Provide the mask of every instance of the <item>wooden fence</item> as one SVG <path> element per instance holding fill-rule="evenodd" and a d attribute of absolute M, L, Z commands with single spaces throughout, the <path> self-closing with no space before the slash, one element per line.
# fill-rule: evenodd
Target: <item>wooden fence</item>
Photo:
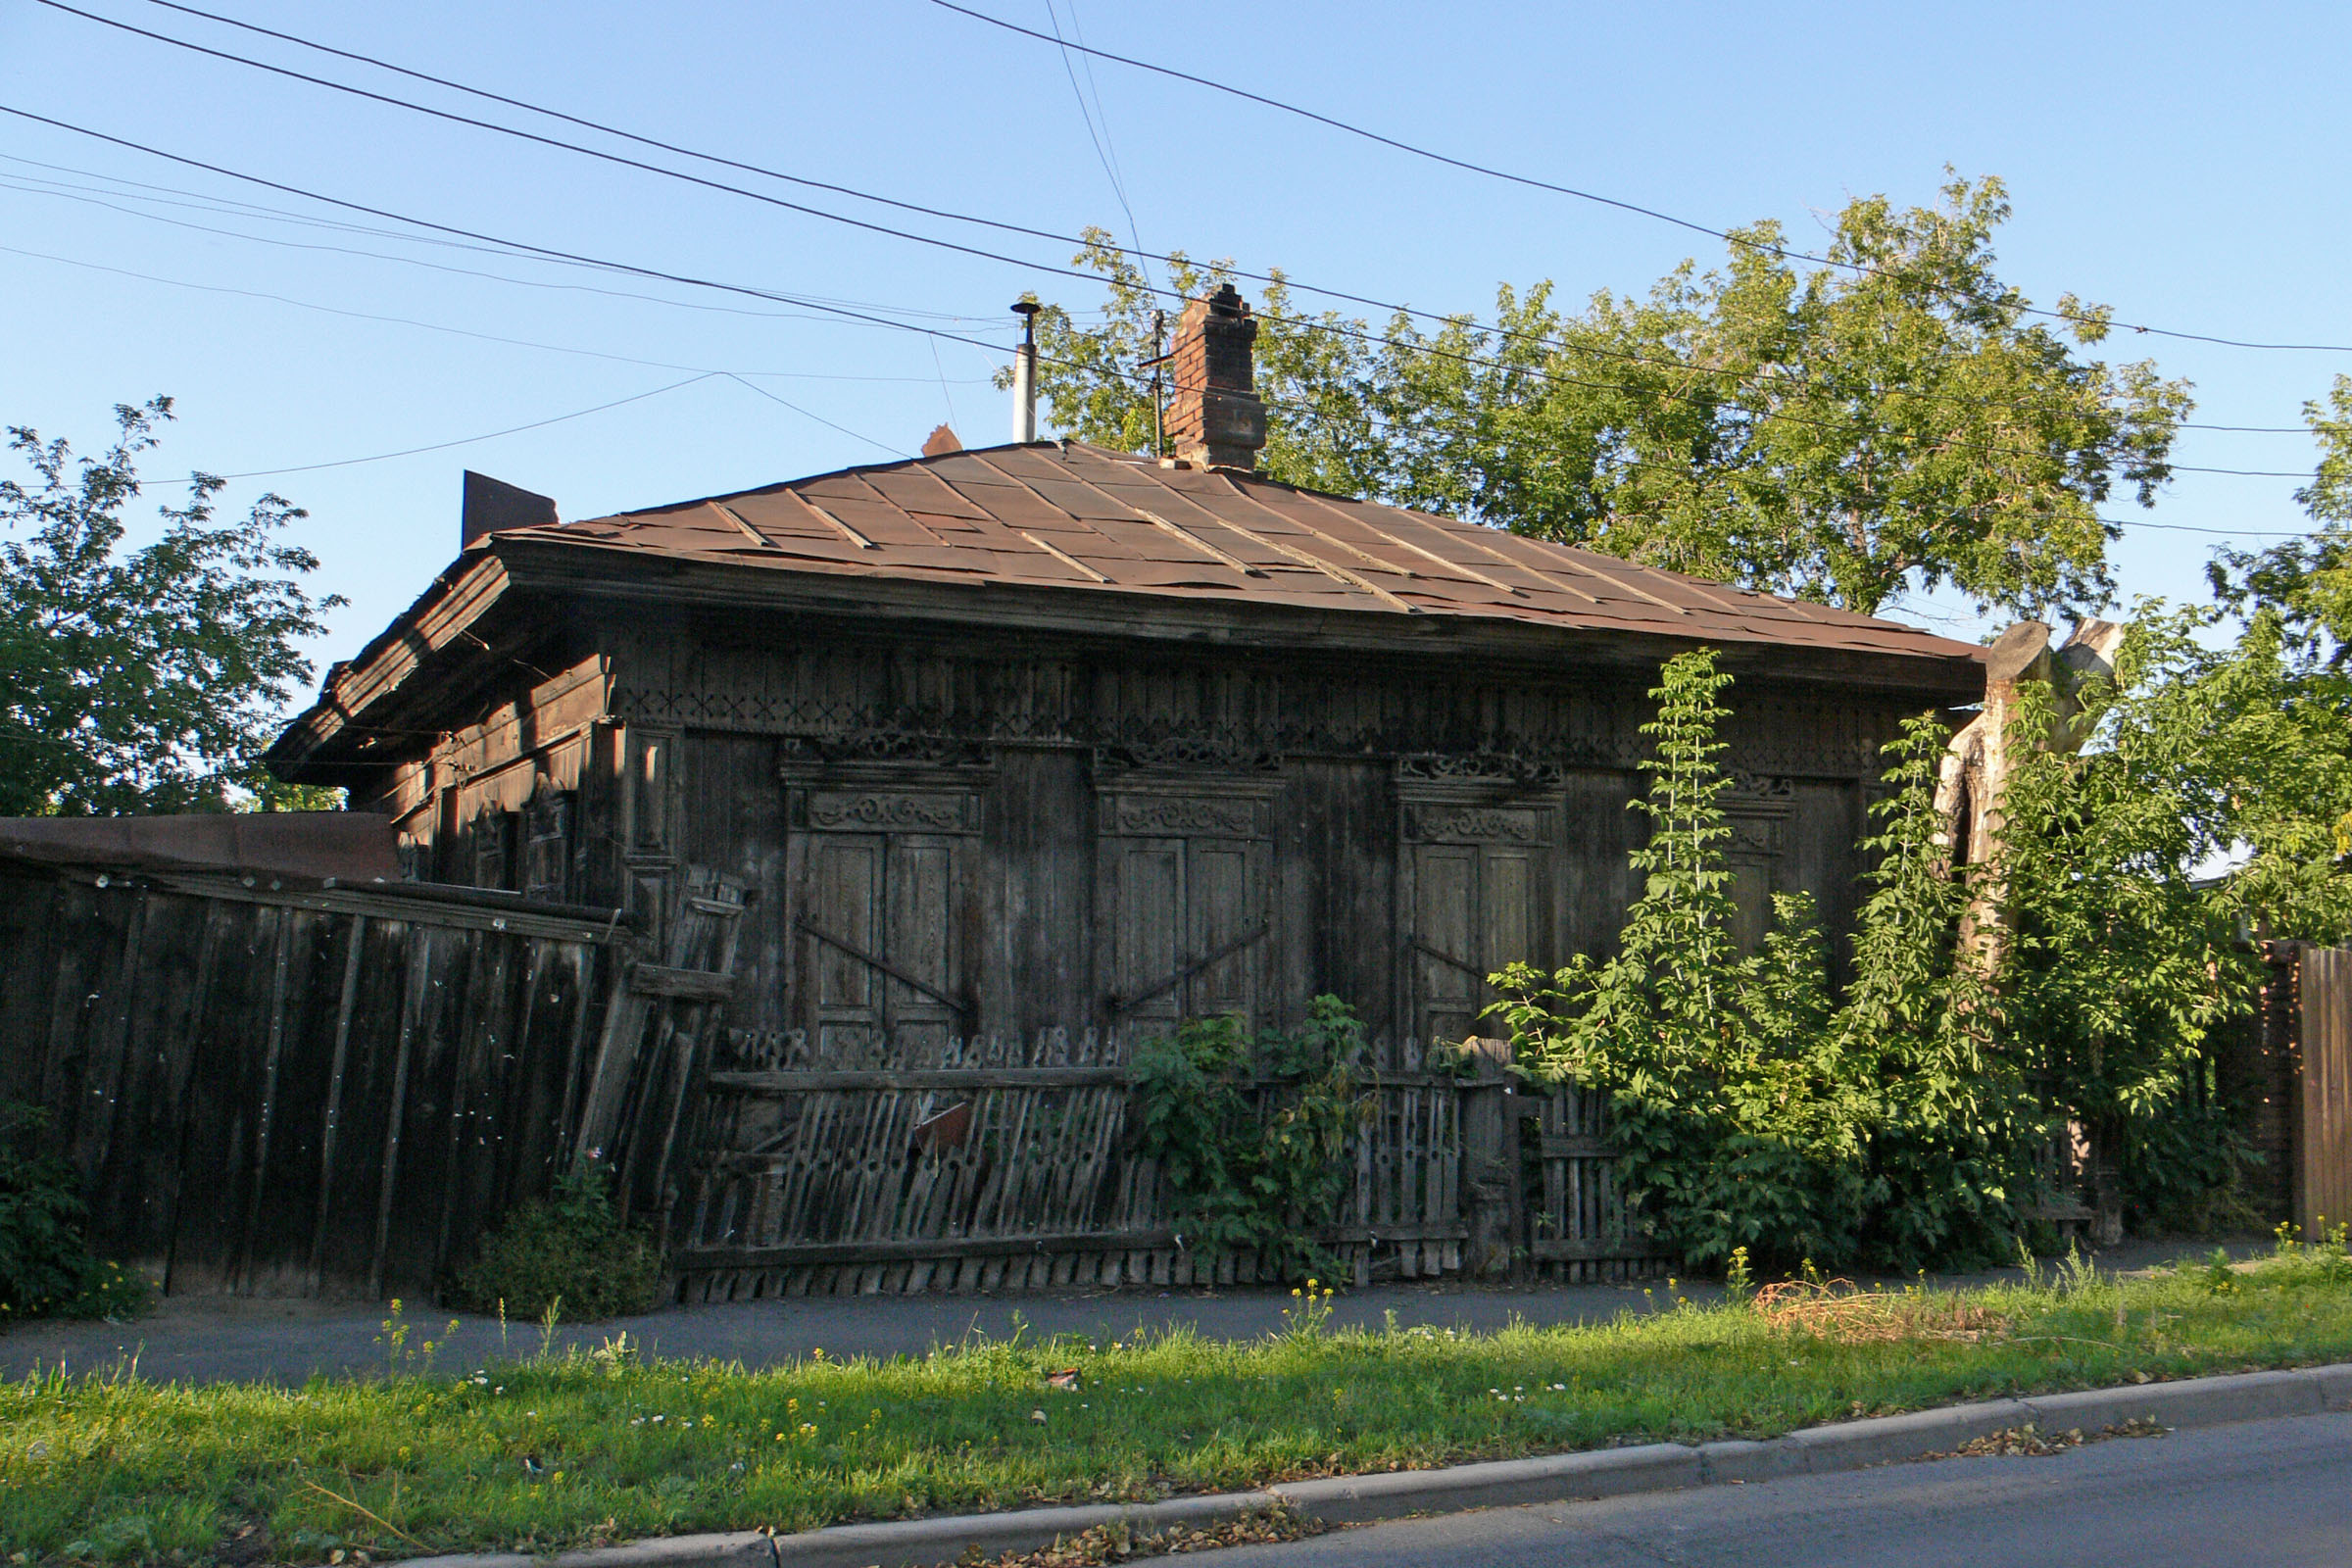
<path fill-rule="evenodd" d="M 658 1193 L 672 1102 L 659 1066 L 701 1032 L 721 977 L 632 961 L 632 930 L 619 911 L 532 905 L 508 895 L 399 884 L 349 886 L 223 874 L 119 873 L 0 861 L 0 1098 L 46 1107 L 49 1143 L 82 1174 L 96 1247 L 163 1281 L 166 1290 L 279 1296 L 432 1294 L 510 1204 L 545 1193 L 593 1114 L 636 1194 Z"/>
<path fill-rule="evenodd" d="M 807 1294 L 1237 1284 L 1270 1277 L 1270 1264 L 1249 1253 L 1214 1255 L 1188 1237 L 1157 1167 L 1135 1147 L 1127 1039 L 1105 1032 L 869 1045 L 819 1062 L 804 1038 L 724 1029 L 742 891 L 710 876 L 691 876 L 659 956 L 642 952 L 627 916 L 473 890 L 146 870 L 134 874 L 0 859 L 0 1098 L 47 1107 L 49 1140 L 82 1174 L 95 1246 L 183 1293 L 431 1298 L 511 1206 L 543 1194 L 570 1159 L 608 1161 L 629 1213 L 659 1226 L 687 1300 Z M 1571 1092 L 1520 1093 L 1501 1042 L 1477 1041 L 1436 1062 L 1413 1041 L 1366 1048 L 1359 1128 L 1340 1216 L 1319 1238 L 1355 1283 L 1536 1270 L 1565 1279 L 1628 1279 L 1657 1266 L 1616 1195 L 1598 1108 Z"/>
<path fill-rule="evenodd" d="M 1211 1257 L 1185 1237 L 1153 1161 L 1136 1152 L 1128 1128 L 1131 1088 L 1124 1042 L 1115 1034 L 1050 1030 L 1030 1040 L 971 1039 L 851 1064 L 813 1064 L 802 1034 L 736 1034 L 728 1063 L 710 1077 L 707 1136 L 675 1260 L 690 1300 L 780 1295 L 1237 1283 L 1261 1278 L 1261 1260 L 1247 1253 Z M 1468 1227 L 1461 1210 L 1461 1080 L 1427 1068 L 1409 1041 L 1358 1064 L 1368 1086 L 1343 1222 L 1321 1238 L 1354 1276 L 1431 1277 L 1460 1269 Z"/>
<path fill-rule="evenodd" d="M 2292 1170 L 2294 1218 L 2308 1236 L 2316 1237 L 2329 1226 L 2352 1222 L 2352 949 L 2301 946 L 2297 953 L 2295 1087 L 2291 1111 L 2298 1136 Z"/>
<path fill-rule="evenodd" d="M 1608 1140 L 1606 1110 L 1598 1093 L 1567 1087 L 1537 1091 L 1525 1103 L 1535 1109 L 1537 1177 L 1531 1185 L 1528 1260 L 1540 1275 L 1570 1282 L 1626 1281 L 1663 1272 L 1671 1257 L 1639 1232 L 1618 1186 L 1617 1156 Z"/>
<path fill-rule="evenodd" d="M 733 1034 L 725 1061 L 710 1074 L 697 1172 L 680 1211 L 674 1259 L 688 1300 L 742 1299 L 768 1296 L 1236 1284 L 1271 1277 L 1252 1253 L 1212 1255 L 1190 1241 L 1154 1162 L 1133 1147 L 1127 1043 L 1117 1035 L 1053 1030 L 1026 1041 L 988 1037 L 905 1050 L 870 1046 L 858 1060 L 814 1061 L 804 1034 Z M 1340 1221 L 1319 1236 L 1354 1282 L 1507 1272 L 1531 1254 L 1563 1278 L 1628 1278 L 1652 1264 L 1601 1174 L 1596 1111 L 1574 1124 L 1592 1147 L 1542 1146 L 1550 1230 L 1529 1242 L 1520 1186 L 1519 1118 L 1538 1109 L 1500 1070 L 1499 1042 L 1476 1042 L 1471 1063 L 1436 1070 L 1413 1041 L 1373 1048 L 1357 1066 L 1363 1111 Z M 1560 1110 L 1547 1100 L 1540 1113 L 1557 1123 Z"/>

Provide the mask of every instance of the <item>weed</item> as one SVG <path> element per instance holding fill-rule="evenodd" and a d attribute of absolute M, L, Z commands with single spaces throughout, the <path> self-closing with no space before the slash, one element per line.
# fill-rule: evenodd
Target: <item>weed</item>
<path fill-rule="evenodd" d="M 1752 1297 L 1755 1291 L 1755 1282 L 1751 1269 L 1748 1249 L 1743 1245 L 1733 1249 L 1728 1260 L 1725 1279 L 1726 1296 L 1733 1300 L 1744 1300 Z"/>
<path fill-rule="evenodd" d="M 920 1357 L 808 1359 L 765 1369 L 657 1358 L 613 1335 L 610 1356 L 589 1348 L 490 1364 L 463 1378 L 428 1374 L 406 1319 L 387 1314 L 384 1338 L 400 1354 L 378 1376 L 302 1386 L 154 1384 L 126 1365 L 95 1376 L 44 1375 L 0 1385 L 0 1558 L 81 1563 L 226 1559 L 313 1564 L 481 1548 L 543 1553 L 647 1536 L 760 1528 L 790 1532 L 850 1520 L 1247 1490 L 1286 1479 L 1412 1468 L 1650 1442 L 1767 1437 L 1827 1421 L 2008 1396 L 2352 1358 L 2352 1293 L 2293 1235 L 2273 1254 L 2232 1272 L 2234 1294 L 2211 1295 L 2199 1269 L 2122 1279 L 2082 1270 L 2075 1283 L 1853 1291 L 1832 1278 L 1758 1291 L 1756 1298 L 1564 1327 L 1514 1326 L 1483 1335 L 1385 1322 L 1217 1343 L 1186 1330 L 1107 1341 L 971 1338 Z M 1074 1372 L 1076 1388 L 1043 1396 L 1054 1374 Z"/>
<path fill-rule="evenodd" d="M 1297 1305 L 1282 1309 L 1286 1335 L 1294 1340 L 1314 1341 L 1324 1335 L 1334 1311 L 1333 1301 L 1337 1292 L 1333 1288 L 1321 1287 L 1318 1278 L 1309 1277 L 1302 1288 L 1293 1288 L 1291 1295 Z"/>
<path fill-rule="evenodd" d="M 67 1162 L 38 1148 L 47 1117 L 41 1107 L 0 1102 L 0 1331 L 14 1320 L 47 1316 L 126 1319 L 151 1309 L 156 1290 L 143 1276 L 90 1253 L 82 1230 L 86 1212 L 75 1172 Z"/>
<path fill-rule="evenodd" d="M 560 1300 L 569 1302 L 574 1319 L 594 1320 L 648 1310 L 658 1298 L 664 1266 L 654 1237 L 642 1226 L 624 1225 L 611 1197 L 609 1172 L 595 1160 L 583 1160 L 560 1178 L 550 1199 L 521 1206 L 483 1242 L 478 1259 L 456 1275 L 453 1293 L 462 1303 L 486 1312 L 499 1300 L 535 1313 Z"/>

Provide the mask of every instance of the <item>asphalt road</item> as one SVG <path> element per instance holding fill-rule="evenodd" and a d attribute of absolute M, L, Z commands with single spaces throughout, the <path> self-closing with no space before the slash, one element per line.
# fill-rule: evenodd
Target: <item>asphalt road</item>
<path fill-rule="evenodd" d="M 1744 1486 L 1721 1486 L 1589 1502 L 1502 1509 L 1352 1529 L 1287 1545 L 1247 1547 L 1202 1555 L 1203 1568 L 1982 1568 L 2049 1564 L 2082 1568 L 2344 1568 L 2352 1563 L 2352 1412 L 2208 1428 L 2152 1439 L 2102 1441 L 2048 1457 L 1948 1459 Z"/>
<path fill-rule="evenodd" d="M 789 1362 L 821 1348 L 830 1357 L 912 1355 L 976 1337 L 1081 1335 L 1100 1341 L 1185 1328 L 1212 1340 L 1250 1340 L 1280 1331 L 1291 1297 L 1280 1289 L 1186 1290 L 996 1296 L 797 1298 L 676 1308 L 604 1323 L 559 1325 L 554 1346 L 594 1348 L 622 1331 L 649 1355 L 736 1360 L 752 1367 Z M 126 1323 L 34 1322 L 0 1335 L 0 1378 L 46 1370 L 102 1371 L 132 1359 L 151 1381 L 292 1381 L 382 1369 L 387 1361 L 378 1340 L 384 1307 L 348 1301 L 184 1297 L 165 1298 L 153 1316 Z M 1392 1284 L 1346 1292 L 1335 1301 L 1334 1326 L 1379 1328 L 1393 1310 L 1399 1325 L 1490 1332 L 1522 1321 L 1539 1326 L 1595 1321 L 1671 1306 L 1674 1294 L 1661 1279 L 1645 1286 Z M 409 1303 L 410 1342 L 441 1341 L 452 1318 L 461 1323 L 437 1360 L 443 1368 L 536 1352 L 541 1335 L 536 1322 L 513 1321 L 503 1334 L 495 1320 Z M 2127 1270 L 2153 1266 L 2180 1255 L 2205 1256 L 2216 1244 L 2132 1243 L 2098 1255 L 2100 1267 Z M 1701 1302 L 1720 1298 L 1719 1284 L 1683 1280 L 1681 1292 Z M 1939 1284 L 1975 1283 L 2014 1275 L 2007 1271 L 1931 1280 Z M 2232 1255 L 2248 1256 L 2266 1244 L 2241 1237 L 2229 1246 Z"/>

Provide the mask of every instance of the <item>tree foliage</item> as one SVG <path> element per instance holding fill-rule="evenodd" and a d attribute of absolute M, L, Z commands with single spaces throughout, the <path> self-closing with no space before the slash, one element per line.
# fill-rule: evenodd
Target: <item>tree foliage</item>
<path fill-rule="evenodd" d="M 1719 270 L 1687 263 L 1642 298 L 1597 293 L 1580 315 L 1555 308 L 1550 284 L 1499 289 L 1491 321 L 1458 317 L 1432 327 L 1401 313 L 1379 327 L 1335 312 L 1301 313 L 1279 272 L 1259 299 L 1258 369 L 1270 429 L 1262 466 L 1286 481 L 1459 515 L 1680 570 L 1875 612 L 1911 586 L 1949 584 L 1979 602 L 2029 614 L 2104 603 L 2112 591 L 2099 508 L 2122 489 L 2146 504 L 2167 475 L 2171 438 L 2190 403 L 2185 383 L 2162 380 L 2148 362 L 2112 366 L 2075 353 L 2104 339 L 2108 313 L 2066 297 L 2069 335 L 2037 323 L 1994 269 L 1993 235 L 2010 211 L 1999 181 L 1951 181 L 1937 207 L 1902 210 L 1879 196 L 1853 200 L 1838 218 L 1826 267 L 1800 271 L 1773 222 L 1739 230 Z M 1149 447 L 1152 425 L 1145 361 L 1159 298 L 1107 235 L 1093 230 L 1079 260 L 1104 273 L 1108 294 L 1100 325 L 1054 306 L 1040 318 L 1041 380 L 1054 423 L 1072 436 L 1131 451 Z M 1231 269 L 1177 259 L 1167 286 L 1191 297 L 1230 278 Z"/>
<path fill-rule="evenodd" d="M 143 493 L 135 463 L 172 416 L 172 401 L 161 396 L 140 407 L 117 406 L 117 436 L 103 457 L 76 459 L 68 443 L 12 425 L 9 444 L 30 472 L 0 482 L 0 814 L 85 814 L 224 808 L 239 786 L 272 802 L 283 794 L 256 765 L 292 689 L 312 673 L 299 642 L 323 631 L 321 616 L 344 601 L 311 596 L 297 580 L 318 564 L 311 553 L 280 541 L 283 528 L 306 514 L 275 494 L 265 494 L 240 520 L 215 516 L 222 479 L 193 473 L 183 504 L 159 506 L 160 528 L 150 543 L 129 545 L 124 510 Z"/>
<path fill-rule="evenodd" d="M 1648 841 L 1633 855 L 1645 886 L 1627 915 L 1617 954 L 1600 961 L 1581 954 L 1550 976 L 1517 963 L 1496 977 L 1519 1060 L 1533 1071 L 1609 1093 L 1628 1192 L 1652 1226 L 1693 1265 L 1722 1264 L 1739 1247 L 1772 1263 L 1854 1256 L 1876 1191 L 1864 1167 L 1864 1141 L 1872 1116 L 1829 1015 L 1825 949 L 1809 898 L 1782 896 L 1761 952 L 1742 958 L 1731 926 L 1730 871 L 1723 856 L 1730 830 L 1718 798 L 1729 782 L 1718 765 L 1725 676 L 1704 649 L 1667 662 L 1656 689 L 1647 797 L 1633 804 L 1651 820 Z"/>
<path fill-rule="evenodd" d="M 2297 490 L 2296 498 L 2317 525 L 2311 533 L 2259 552 L 2219 550 L 2208 571 L 2219 603 L 2240 613 L 2270 610 L 2278 618 L 2282 652 L 2301 671 L 2342 674 L 2352 658 L 2352 375 L 2337 375 L 2327 401 L 2307 403 L 2303 412 L 2321 450 L 2312 483 Z"/>
<path fill-rule="evenodd" d="M 1647 843 L 1635 858 L 1646 880 L 1610 959 L 1580 956 L 1549 977 L 1519 965 L 1497 978 L 1523 1064 L 1608 1093 L 1629 1190 L 1648 1222 L 1692 1264 L 1721 1264 L 1740 1246 L 1762 1262 L 1894 1267 L 1982 1262 L 2009 1254 L 2037 1186 L 2037 1153 L 2065 1123 L 2088 1126 L 2101 1152 L 2131 1165 L 2133 1152 L 2177 1138 L 2186 1109 L 2214 1148 L 2190 1151 L 2217 1184 L 2233 1170 L 2227 1133 L 2201 1089 L 2209 1030 L 2247 1001 L 2250 975 L 2226 939 L 2228 893 L 2191 880 L 2200 845 L 2237 819 L 2228 786 L 2211 787 L 2233 732 L 2213 722 L 2212 693 L 2179 668 L 2196 645 L 2180 620 L 2133 633 L 2109 678 L 2080 693 L 2084 748 L 2042 745 L 2062 720 L 2047 685 L 2028 685 L 2012 749 L 2024 758 L 2003 797 L 2002 853 L 1982 871 L 1953 870 L 1934 799 L 1944 728 L 1921 714 L 1890 747 L 1848 988 L 1835 998 L 1809 902 L 1783 896 L 1762 948 L 1743 956 L 1731 940 L 1716 738 L 1726 681 L 1705 650 L 1669 661 L 1654 695 Z M 2008 925 L 1997 971 L 1959 937 L 1970 901 L 1997 889 Z"/>

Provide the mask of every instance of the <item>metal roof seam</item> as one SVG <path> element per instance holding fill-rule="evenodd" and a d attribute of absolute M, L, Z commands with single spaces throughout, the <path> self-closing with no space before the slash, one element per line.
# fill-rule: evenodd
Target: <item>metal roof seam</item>
<path fill-rule="evenodd" d="M 1492 547 L 1468 533 L 1466 528 L 1478 525 L 1452 526 L 1419 514 L 1410 514 L 1417 521 L 1449 539 L 1458 537 L 1467 545 L 1507 565 L 1526 572 L 1540 581 L 1598 608 L 1601 602 L 1598 597 L 1532 564 L 1514 559 Z"/>
<path fill-rule="evenodd" d="M 791 495 L 819 518 L 841 533 L 856 547 L 862 550 L 878 550 L 879 546 L 826 509 L 796 489 L 787 486 L 785 493 Z"/>
<path fill-rule="evenodd" d="M 1407 538 L 1383 528 L 1368 519 L 1354 519 L 1357 525 L 1401 548 L 1421 556 L 1446 568 L 1447 572 L 1476 580 L 1522 600 L 1530 598 L 1528 590 L 1523 587 L 1503 581 L 1465 564 L 1453 561 Z"/>
<path fill-rule="evenodd" d="M 1584 572 L 1626 592 L 1650 602 L 1681 615 L 1689 616 L 1690 609 L 1611 573 L 1575 559 L 1575 552 L 1562 548 L 1560 553 L 1567 558 L 1559 563 L 1563 566 Z M 1485 544 L 1483 540 L 1475 543 L 1501 559 L 1511 559 L 1504 552 Z M 1510 539 L 1522 545 L 1534 545 L 1540 543 L 1515 534 L 1509 534 Z M 1466 527 L 1482 526 L 1477 524 L 1462 524 Z"/>
<path fill-rule="evenodd" d="M 1422 610 L 1349 569 L 1324 560 L 1310 552 L 1255 532 L 1229 518 L 1210 513 L 1220 524 L 1259 544 L 1313 567 L 1338 580 L 1371 594 L 1392 608 L 1406 613 L 1424 613 Z M 1220 474 L 1238 498 L 1280 522 L 1298 528 L 1316 538 L 1324 537 L 1313 530 L 1266 507 L 1251 497 L 1228 474 Z"/>
<path fill-rule="evenodd" d="M 732 507 L 715 502 L 705 503 L 717 512 L 760 547 L 772 550 L 778 548 L 773 541 L 754 525 Z"/>
<path fill-rule="evenodd" d="M 1111 579 L 1074 557 L 1023 529 L 1011 530 L 1029 543 L 1074 568 L 1098 583 L 1108 584 Z"/>
<path fill-rule="evenodd" d="M 933 545 L 943 548 L 953 549 L 956 547 L 906 507 L 895 501 L 883 491 L 864 473 L 854 471 L 841 477 L 855 480 L 873 496 L 877 503 L 896 512 L 930 539 Z"/>
<path fill-rule="evenodd" d="M 1326 533 L 1301 519 L 1288 517 L 1286 514 L 1277 514 L 1316 538 L 1356 557 L 1378 569 L 1396 572 L 1409 579 L 1419 579 L 1424 575 L 1407 566 L 1385 561 L 1334 535 Z M 1310 492 L 1293 488 L 1290 492 L 1296 498 L 1320 507 L 1353 525 L 1367 526 L 1325 499 Z M 1262 510 L 1273 511 L 1261 499 L 1244 494 L 1246 498 Z"/>
<path fill-rule="evenodd" d="M 1202 554 L 1247 576 L 1263 578 L 1269 575 L 1264 569 L 1246 563 L 1169 520 L 1144 509 L 1136 509 L 1157 528 L 1164 531 Z"/>
<path fill-rule="evenodd" d="M 1419 614 L 1422 611 L 1348 569 L 1247 528 L 1229 518 L 1217 517 L 1219 524 L 1258 544 L 1320 571 L 1338 581 L 1370 594 L 1391 608 L 1406 613 Z"/>

